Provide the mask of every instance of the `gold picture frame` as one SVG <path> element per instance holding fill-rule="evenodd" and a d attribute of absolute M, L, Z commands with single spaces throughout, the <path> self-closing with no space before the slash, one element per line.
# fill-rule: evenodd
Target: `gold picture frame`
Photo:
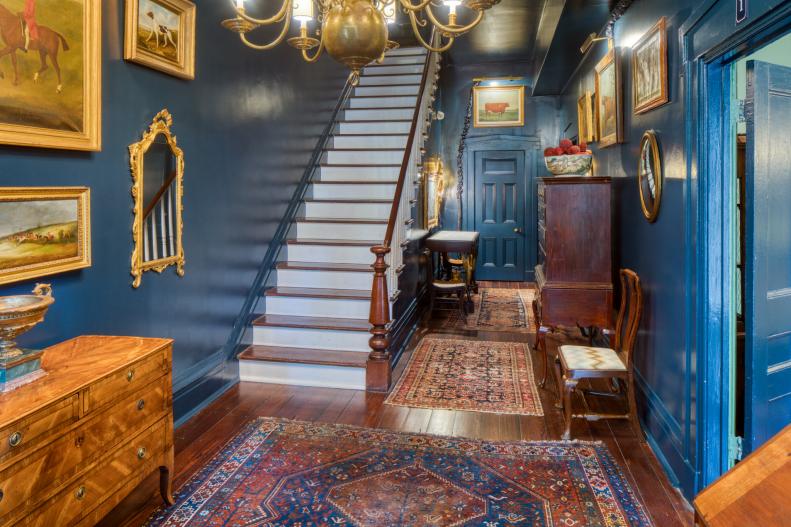
<path fill-rule="evenodd" d="M 124 57 L 125 59 L 183 79 L 191 80 L 195 78 L 195 18 L 196 6 L 188 0 L 126 0 Z"/>
<path fill-rule="evenodd" d="M 426 230 L 439 226 L 440 213 L 444 194 L 444 170 L 442 161 L 439 156 L 434 156 L 426 160 L 423 165 L 422 181 L 423 215 Z"/>
<path fill-rule="evenodd" d="M 166 108 L 154 117 L 152 124 L 143 135 L 142 140 L 129 146 L 131 172 L 133 181 L 132 190 L 134 219 L 132 228 L 133 250 L 131 257 L 131 274 L 133 278 L 132 288 L 139 288 L 143 272 L 150 271 L 161 273 L 169 266 L 176 266 L 177 276 L 184 276 L 185 257 L 182 240 L 183 234 L 183 196 L 184 152 L 178 147 L 176 136 L 171 133 L 172 117 Z M 169 151 L 175 159 L 175 174 L 162 188 L 172 188 L 175 193 L 172 204 L 173 214 L 172 228 L 173 246 L 163 258 L 154 254 L 147 260 L 146 239 L 144 232 L 144 223 L 146 219 L 144 199 L 146 192 L 144 187 L 146 154 L 160 135 L 164 139 L 164 143 L 169 147 Z M 163 195 L 160 190 L 155 193 L 156 201 Z"/>
<path fill-rule="evenodd" d="M 81 0 L 64 5 L 58 0 L 49 0 L 48 4 L 39 0 L 36 13 L 39 36 L 28 44 L 30 53 L 23 53 L 25 40 L 21 25 L 9 38 L 14 42 L 4 42 L 6 49 L 12 48 L 13 65 L 6 79 L 0 72 L 0 90 L 7 102 L 0 103 L 0 144 L 30 147 L 90 151 L 101 151 L 102 32 L 102 0 Z M 0 18 L 19 19 L 13 10 L 0 4 Z M 48 67 L 30 78 L 24 78 L 24 70 L 37 70 L 39 65 Z"/>
<path fill-rule="evenodd" d="M 666 18 L 662 17 L 648 32 L 642 36 L 632 48 L 632 90 L 633 94 L 634 114 L 641 114 L 666 104 L 669 100 L 668 90 Z"/>
<path fill-rule="evenodd" d="M 638 185 L 642 212 L 646 219 L 651 223 L 655 222 L 658 216 L 661 203 L 663 182 L 662 160 L 656 135 L 653 130 L 649 130 L 644 133 L 640 143 L 640 156 L 638 166 Z"/>
<path fill-rule="evenodd" d="M 90 190 L 86 187 L 2 187 L 0 193 L 0 285 L 90 267 L 91 263 Z"/>
<path fill-rule="evenodd" d="M 591 143 L 595 141 L 595 129 L 593 113 L 593 104 L 591 92 L 585 91 L 582 96 L 578 99 L 577 109 L 578 117 L 578 135 L 579 141 L 583 141 L 587 143 Z"/>
<path fill-rule="evenodd" d="M 473 86 L 473 128 L 510 127 L 524 127 L 524 108 L 525 86 Z"/>
<path fill-rule="evenodd" d="M 622 97 L 619 57 L 613 46 L 596 66 L 595 70 L 596 110 L 596 127 L 599 147 L 602 148 L 622 142 L 623 126 Z"/>

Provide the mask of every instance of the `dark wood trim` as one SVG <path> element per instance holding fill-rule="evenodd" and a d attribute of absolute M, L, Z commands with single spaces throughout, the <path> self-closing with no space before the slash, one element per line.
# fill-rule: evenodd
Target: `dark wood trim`
<path fill-rule="evenodd" d="M 251 345 L 238 355 L 238 360 L 277 362 L 322 365 L 361 368 L 366 367 L 367 354 L 362 352 L 303 348 Z"/>
<path fill-rule="evenodd" d="M 333 271 L 356 272 L 371 272 L 371 266 L 367 264 L 352 264 L 336 263 L 314 262 L 304 262 L 282 261 L 276 265 L 276 269 L 288 269 L 311 270 Z"/>
<path fill-rule="evenodd" d="M 409 110 L 414 108 L 407 106 L 408 107 L 399 106 L 394 107 L 381 107 L 359 108 L 345 108 L 344 110 L 345 112 L 352 111 L 356 111 L 379 110 Z M 348 122 L 358 122 L 356 121 L 345 121 Z"/>
<path fill-rule="evenodd" d="M 387 220 L 368 218 L 313 218 L 299 217 L 294 220 L 301 223 L 326 223 L 349 224 L 385 224 Z"/>
<path fill-rule="evenodd" d="M 143 218 L 147 218 L 150 213 L 156 205 L 159 200 L 171 185 L 177 176 L 177 171 L 173 171 L 166 181 L 160 188 L 150 202 L 146 207 L 143 212 Z"/>
<path fill-rule="evenodd" d="M 370 247 L 378 242 L 370 240 L 349 240 L 327 239 L 313 239 L 303 238 L 301 239 L 289 239 L 284 243 L 291 245 L 323 245 L 346 246 L 355 246 Z"/>
<path fill-rule="evenodd" d="M 315 203 L 333 203 L 356 204 L 386 204 L 391 203 L 392 200 L 384 199 L 319 199 L 312 198 L 303 200 L 306 202 Z"/>
<path fill-rule="evenodd" d="M 300 297 L 309 298 L 339 299 L 358 300 L 370 300 L 371 296 L 370 291 L 364 290 L 331 289 L 323 288 L 278 287 L 269 287 L 262 292 L 266 296 Z M 370 273 L 370 268 L 365 271 Z"/>
<path fill-rule="evenodd" d="M 374 85 L 358 85 L 357 88 L 389 88 L 393 87 L 416 86 L 421 86 L 417 83 L 401 83 L 399 84 Z"/>
<path fill-rule="evenodd" d="M 386 184 L 390 185 L 398 183 L 397 181 L 389 180 L 360 180 L 362 181 L 354 180 L 339 180 L 335 181 L 314 181 L 313 185 L 338 184 L 352 184 L 369 185 Z M 397 165 L 323 165 L 321 166 L 334 167 L 342 167 L 346 168 L 355 167 L 393 167 Z"/>
<path fill-rule="evenodd" d="M 402 151 L 403 148 L 334 148 L 328 148 L 324 151 L 328 152 L 332 151 L 347 152 L 356 152 L 360 151 L 371 152 L 396 151 Z"/>

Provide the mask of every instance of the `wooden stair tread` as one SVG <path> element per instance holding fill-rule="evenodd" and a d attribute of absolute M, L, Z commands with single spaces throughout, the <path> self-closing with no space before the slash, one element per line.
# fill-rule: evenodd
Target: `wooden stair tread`
<path fill-rule="evenodd" d="M 319 203 L 332 203 L 355 204 L 366 204 L 370 203 L 379 204 L 390 204 L 394 201 L 391 199 L 339 199 L 331 198 L 325 199 L 307 198 L 303 200 L 304 202 Z"/>
<path fill-rule="evenodd" d="M 378 152 L 387 151 L 396 151 L 403 152 L 406 148 L 393 148 L 373 147 L 368 148 L 327 148 L 323 151 L 328 152 L 332 151 L 345 152 L 369 152 L 374 151 Z"/>
<path fill-rule="evenodd" d="M 387 224 L 389 219 L 365 218 L 315 218 L 297 217 L 294 221 L 304 223 L 327 223 L 350 224 Z"/>
<path fill-rule="evenodd" d="M 361 368 L 365 368 L 368 356 L 366 352 L 361 352 L 337 350 L 329 350 L 306 348 L 298 348 L 271 346 L 251 345 L 236 357 L 241 360 L 295 363 Z"/>
<path fill-rule="evenodd" d="M 397 84 L 373 85 L 359 85 L 355 88 L 386 88 L 393 87 L 416 86 L 420 86 L 420 83 L 401 83 Z M 361 78 L 365 76 L 364 74 Z"/>
<path fill-rule="evenodd" d="M 365 290 L 335 289 L 319 288 L 291 287 L 269 287 L 264 292 L 264 296 L 282 296 L 308 298 L 340 299 L 351 300 L 370 300 L 371 296 L 371 290 Z M 366 271 L 371 272 L 370 265 Z"/>
<path fill-rule="evenodd" d="M 366 137 L 395 136 L 408 137 L 409 134 L 399 133 L 369 133 L 365 134 L 355 133 L 334 133 L 333 136 L 350 137 Z M 392 97 L 390 96 L 374 96 L 377 97 Z"/>
<path fill-rule="evenodd" d="M 276 269 L 290 269 L 313 270 L 337 271 L 358 272 L 372 273 L 372 264 L 333 263 L 331 262 L 307 262 L 283 261 L 276 264 Z M 370 296 L 370 289 L 368 293 Z"/>
<path fill-rule="evenodd" d="M 357 108 L 353 108 L 349 107 L 344 109 L 344 111 L 349 111 L 366 110 L 364 111 L 373 110 L 415 110 L 414 106 L 399 106 L 397 107 L 375 107 Z"/>
<path fill-rule="evenodd" d="M 251 323 L 255 326 L 269 326 L 325 330 L 368 332 L 370 328 L 369 320 L 305 316 L 279 315 L 270 314 L 259 316 Z"/>
<path fill-rule="evenodd" d="M 382 184 L 394 185 L 398 182 L 395 180 L 339 180 L 323 181 L 313 181 L 312 184 L 363 184 L 367 185 Z M 386 166 L 399 167 L 402 165 L 323 165 L 321 166 L 342 167 L 369 167 Z"/>
<path fill-rule="evenodd" d="M 384 119 L 366 120 L 360 119 L 358 120 L 348 120 L 340 121 L 338 122 L 344 124 L 367 123 L 412 123 L 412 120 L 406 119 Z M 372 133 L 369 135 L 379 135 L 376 133 Z"/>
<path fill-rule="evenodd" d="M 286 240 L 287 244 L 321 245 L 353 246 L 362 246 L 373 247 L 381 244 L 382 240 L 354 240 L 332 239 L 295 238 Z"/>

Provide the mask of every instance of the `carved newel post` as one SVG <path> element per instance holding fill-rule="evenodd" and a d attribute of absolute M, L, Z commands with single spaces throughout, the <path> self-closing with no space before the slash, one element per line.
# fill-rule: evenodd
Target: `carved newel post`
<path fill-rule="evenodd" d="M 386 392 L 389 388 L 391 380 L 391 374 L 390 355 L 388 350 L 389 344 L 389 339 L 387 326 L 390 322 L 389 301 L 386 272 L 388 268 L 385 257 L 390 251 L 390 247 L 380 246 L 371 247 L 371 252 L 377 256 L 373 267 L 374 273 L 369 321 L 372 326 L 370 330 L 372 336 L 369 341 L 371 349 L 366 368 L 366 386 L 368 391 L 375 391 Z"/>

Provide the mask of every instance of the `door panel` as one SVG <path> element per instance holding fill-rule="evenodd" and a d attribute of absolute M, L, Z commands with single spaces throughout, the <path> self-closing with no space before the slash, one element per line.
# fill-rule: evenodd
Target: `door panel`
<path fill-rule="evenodd" d="M 747 61 L 748 82 L 746 108 L 747 128 L 746 192 L 748 208 L 746 218 L 747 246 L 746 292 L 745 409 L 745 448 L 749 453 L 791 422 L 791 205 L 791 152 L 783 138 L 791 135 L 791 69 L 758 61 Z"/>
<path fill-rule="evenodd" d="M 524 280 L 525 260 L 525 155 L 524 151 L 476 151 L 474 161 L 475 200 L 474 229 L 480 233 L 480 242 L 477 275 L 477 279 L 520 281 Z"/>

